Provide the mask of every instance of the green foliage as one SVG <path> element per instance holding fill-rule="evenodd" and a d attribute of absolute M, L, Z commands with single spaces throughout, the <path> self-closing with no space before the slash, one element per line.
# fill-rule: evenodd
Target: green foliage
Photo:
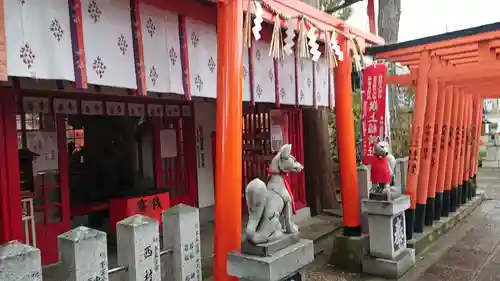
<path fill-rule="evenodd" d="M 392 152 L 395 157 L 403 157 L 408 156 L 411 137 L 412 122 L 414 98 L 415 98 L 415 88 L 394 87 L 390 96 L 390 104 L 391 118 L 390 122 L 391 136 L 391 146 Z"/>
<path fill-rule="evenodd" d="M 356 159 L 359 164 L 361 160 L 361 131 L 361 89 L 354 89 L 352 99 L 353 97 L 353 113 L 355 130 L 356 148 Z M 329 119 L 330 141 L 330 148 L 332 156 L 334 163 L 338 163 L 338 155 L 337 136 L 337 132 L 335 110 L 330 115 Z"/>
<path fill-rule="evenodd" d="M 345 1 L 343 0 L 319 0 L 319 8 L 324 11 L 329 10 L 340 5 Z M 352 10 L 351 6 L 346 8 L 342 9 L 333 13 L 333 15 L 340 18 L 344 20 L 347 20 L 352 14 Z"/>

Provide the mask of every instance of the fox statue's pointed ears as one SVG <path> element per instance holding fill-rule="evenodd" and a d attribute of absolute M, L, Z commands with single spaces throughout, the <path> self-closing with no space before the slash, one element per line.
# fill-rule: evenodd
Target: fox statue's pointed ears
<path fill-rule="evenodd" d="M 290 157 L 291 153 L 292 145 L 290 144 L 284 144 L 280 149 L 278 153 L 279 154 L 281 158 L 286 159 Z"/>

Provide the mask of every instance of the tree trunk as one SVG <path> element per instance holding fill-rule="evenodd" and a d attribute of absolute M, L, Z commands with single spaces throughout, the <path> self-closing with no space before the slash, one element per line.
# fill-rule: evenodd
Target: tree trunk
<path fill-rule="evenodd" d="M 328 115 L 325 109 L 305 109 L 303 112 L 303 127 L 304 153 L 305 157 L 304 162 L 306 182 L 306 190 L 307 204 L 311 209 L 312 215 L 316 215 L 322 212 L 323 209 L 339 209 L 340 205 L 335 194 L 332 156 L 330 150 L 328 122 Z M 320 9 L 320 0 L 301 0 L 312 6 Z"/>
<path fill-rule="evenodd" d="M 325 109 L 305 109 L 303 112 L 303 117 L 304 153 L 305 157 L 304 162 L 304 168 L 306 180 L 306 188 L 307 203 L 310 208 L 313 215 L 321 213 L 323 209 L 339 209 L 339 203 L 335 194 L 334 186 L 333 163 L 332 156 L 330 151 L 328 121 L 328 114 Z"/>
<path fill-rule="evenodd" d="M 378 35 L 382 37 L 386 42 L 386 44 L 393 43 L 397 42 L 398 38 L 399 26 L 401 11 L 401 0 L 379 0 L 378 15 Z"/>

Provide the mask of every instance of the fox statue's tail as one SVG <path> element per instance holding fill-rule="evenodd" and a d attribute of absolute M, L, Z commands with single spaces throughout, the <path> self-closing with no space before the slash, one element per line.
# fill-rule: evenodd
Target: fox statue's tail
<path fill-rule="evenodd" d="M 259 223 L 265 208 L 267 197 L 267 189 L 266 184 L 261 180 L 256 178 L 251 181 L 247 184 L 245 192 L 246 198 L 249 216 L 248 223 L 245 232 L 245 234 L 249 240 L 253 240 L 252 238 L 257 230 Z"/>

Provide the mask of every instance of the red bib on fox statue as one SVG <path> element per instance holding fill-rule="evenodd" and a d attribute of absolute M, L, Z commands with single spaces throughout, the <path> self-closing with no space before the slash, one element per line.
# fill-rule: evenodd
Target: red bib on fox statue
<path fill-rule="evenodd" d="M 377 157 L 372 158 L 372 162 L 370 164 L 370 179 L 372 183 L 380 183 L 389 184 L 391 181 L 391 173 L 389 165 L 388 158 L 387 157 L 378 155 Z"/>

